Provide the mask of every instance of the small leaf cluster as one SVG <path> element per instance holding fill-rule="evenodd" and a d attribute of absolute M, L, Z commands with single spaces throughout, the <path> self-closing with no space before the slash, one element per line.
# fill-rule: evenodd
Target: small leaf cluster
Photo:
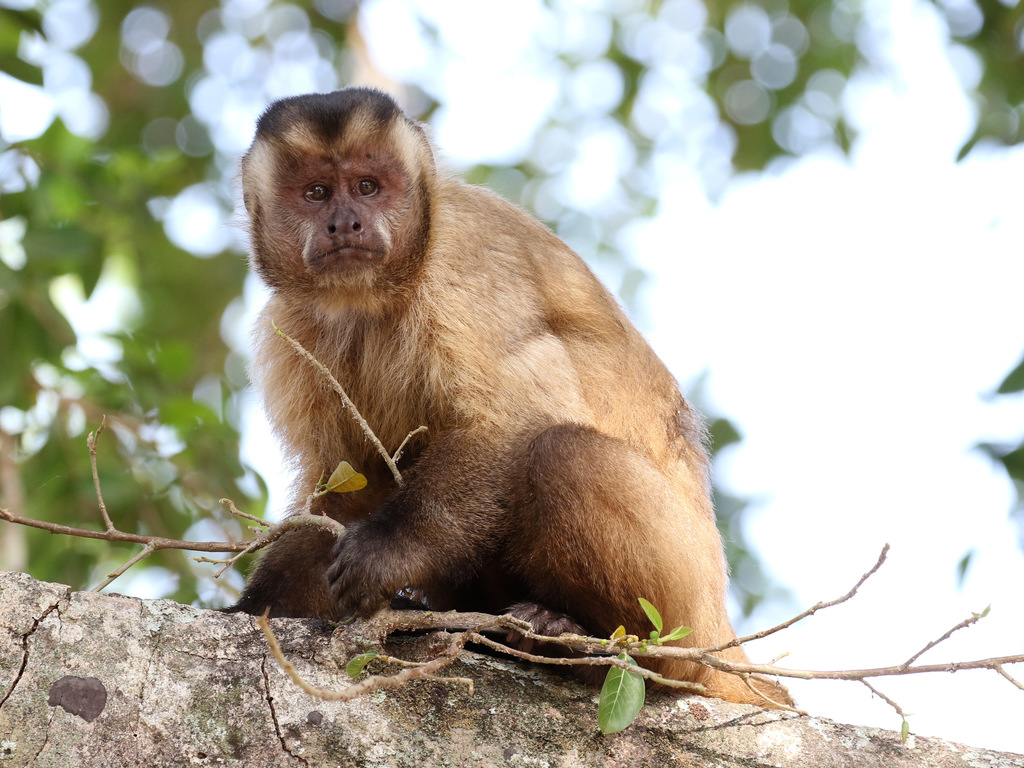
<path fill-rule="evenodd" d="M 628 727 L 635 719 L 643 707 L 646 687 L 643 677 L 639 674 L 614 666 L 609 669 L 599 697 L 598 722 L 600 730 L 606 734 L 616 733 Z M 679 625 L 663 636 L 664 622 L 657 608 L 644 598 L 638 598 L 640 605 L 655 628 L 650 631 L 648 640 L 642 642 L 640 650 L 645 652 L 648 644 L 659 645 L 687 637 L 693 630 Z M 640 642 L 638 637 L 627 635 L 624 627 L 620 625 L 611 637 L 612 641 Z M 631 656 L 624 652 L 616 658 L 635 666 L 639 666 Z"/>

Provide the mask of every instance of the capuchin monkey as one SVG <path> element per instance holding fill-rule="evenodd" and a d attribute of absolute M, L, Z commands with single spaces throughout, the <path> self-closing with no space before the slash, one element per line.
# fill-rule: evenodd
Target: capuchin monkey
<path fill-rule="evenodd" d="M 637 598 L 653 602 L 669 627 L 688 626 L 694 630 L 681 644 L 708 648 L 736 637 L 725 610 L 727 569 L 711 503 L 705 428 L 672 377 L 606 289 L 566 244 L 519 208 L 442 172 L 425 129 L 405 115 L 382 91 L 353 88 L 277 100 L 259 119 L 253 144 L 242 160 L 242 183 L 251 239 L 251 267 L 272 292 L 255 328 L 251 377 L 296 478 L 291 498 L 294 510 L 343 459 L 369 479 L 364 491 L 319 496 L 312 509 L 347 526 L 343 538 L 313 527 L 291 530 L 268 549 L 249 577 L 235 611 L 332 620 L 372 614 L 402 592 L 420 595 L 430 609 L 513 613 L 544 633 L 569 629 L 607 638 L 621 623 L 632 635 L 647 636 L 651 627 Z M 411 440 L 400 463 L 401 487 L 324 376 L 275 334 L 275 326 L 296 340 L 335 375 L 383 445 L 392 451 L 420 424 L 429 428 Z M 768 705 L 741 679 L 692 662 L 644 660 L 662 675 L 703 684 L 708 694 L 736 702 Z M 760 679 L 753 684 L 777 701 L 790 701 L 784 689 Z M 748 662 L 741 647 L 720 652 L 727 661 Z"/>

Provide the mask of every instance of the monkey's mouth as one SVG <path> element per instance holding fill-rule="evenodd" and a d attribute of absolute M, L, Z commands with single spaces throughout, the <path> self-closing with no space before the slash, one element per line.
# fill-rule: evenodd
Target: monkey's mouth
<path fill-rule="evenodd" d="M 316 271 L 351 270 L 357 270 L 370 266 L 383 253 L 378 249 L 357 245 L 343 245 L 326 251 L 315 253 L 305 259 L 307 266 Z"/>

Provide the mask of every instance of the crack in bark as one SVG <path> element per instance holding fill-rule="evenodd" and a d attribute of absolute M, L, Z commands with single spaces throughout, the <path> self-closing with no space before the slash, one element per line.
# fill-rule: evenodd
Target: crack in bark
<path fill-rule="evenodd" d="M 22 662 L 13 682 L 8 690 L 0 701 L 0 709 L 6 703 L 18 685 L 28 665 L 29 651 L 29 639 L 36 631 L 40 623 L 59 607 L 59 600 L 47 608 L 39 618 L 33 620 L 33 626 L 22 636 L 23 656 Z"/>
<path fill-rule="evenodd" d="M 309 766 L 309 762 L 304 758 L 293 753 L 288 746 L 284 735 L 281 730 L 274 705 L 271 690 L 269 676 L 267 669 L 268 657 L 265 655 L 262 660 L 261 667 L 265 685 L 265 699 L 268 703 L 276 734 L 281 744 L 283 751 L 291 757 L 299 761 L 302 765 Z"/>
<path fill-rule="evenodd" d="M 49 734 L 49 729 L 53 719 L 54 711 L 52 708 L 47 720 L 47 724 L 44 732 L 42 744 L 33 756 L 28 765 L 34 764 L 48 744 Z"/>

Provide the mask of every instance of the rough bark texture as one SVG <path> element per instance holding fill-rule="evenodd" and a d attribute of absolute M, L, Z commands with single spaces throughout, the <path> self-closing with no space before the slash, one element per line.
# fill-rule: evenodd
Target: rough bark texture
<path fill-rule="evenodd" d="M 993 752 L 920 737 L 911 747 L 901 744 L 899 734 L 694 697 L 651 696 L 639 719 L 621 734 L 602 736 L 596 726 L 596 691 L 549 670 L 470 653 L 447 672 L 475 679 L 476 690 L 430 682 L 377 693 L 346 703 L 322 702 L 298 690 L 277 666 L 252 618 L 196 609 L 166 600 L 144 600 L 70 591 L 69 587 L 38 582 L 23 574 L 0 572 L 0 763 L 1 767 L 240 766 L 566 766 L 716 766 L 969 767 L 1024 766 L 1024 756 Z M 306 680 L 322 686 L 350 684 L 343 668 L 353 643 L 316 621 L 282 620 L 272 622 L 284 651 Z M 402 653 L 423 653 L 429 638 L 408 639 Z"/>

